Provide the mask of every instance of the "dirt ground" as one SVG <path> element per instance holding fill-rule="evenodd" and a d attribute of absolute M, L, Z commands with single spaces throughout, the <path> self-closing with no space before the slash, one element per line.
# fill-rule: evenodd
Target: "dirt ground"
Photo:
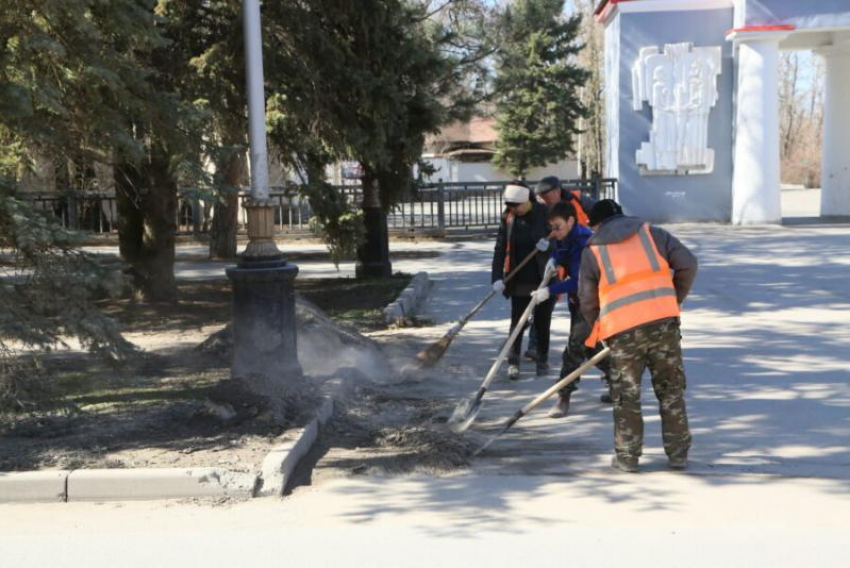
<path fill-rule="evenodd" d="M 420 338 L 414 338 L 403 330 L 391 330 L 369 334 L 379 344 L 391 363 L 389 372 L 366 375 L 357 372 L 350 376 L 356 386 L 355 393 L 342 404 L 337 404 L 333 418 L 320 433 L 316 445 L 300 464 L 287 490 L 290 494 L 300 487 L 318 484 L 325 480 L 354 475 L 387 475 L 410 474 L 445 475 L 463 469 L 471 463 L 471 453 L 481 445 L 483 438 L 470 432 L 455 434 L 446 423 L 459 400 L 455 374 L 452 369 L 422 370 L 411 363 L 416 353 L 425 346 Z"/>
<path fill-rule="evenodd" d="M 311 397 L 293 401 L 284 421 L 273 419 L 262 403 L 241 385 L 229 379 L 229 358 L 198 351 L 197 346 L 231 320 L 230 282 L 182 282 L 177 303 L 145 304 L 126 299 L 104 302 L 100 307 L 118 321 L 126 338 L 139 348 L 138 354 L 120 363 L 109 363 L 78 351 L 57 352 L 43 358 L 45 393 L 52 401 L 63 401 L 57 407 L 35 409 L 30 415 L 0 421 L 0 471 L 91 468 L 222 466 L 235 471 L 257 471 L 263 458 L 286 430 L 304 425 L 319 399 Z M 331 279 L 297 281 L 297 293 L 323 308 L 355 339 L 358 332 L 384 328 L 380 309 L 397 296 L 411 277 L 398 274 L 390 279 L 367 281 Z M 309 364 L 304 369 L 313 386 L 320 387 L 332 364 L 311 374 Z M 320 337 L 330 323 L 321 318 L 309 330 Z"/>

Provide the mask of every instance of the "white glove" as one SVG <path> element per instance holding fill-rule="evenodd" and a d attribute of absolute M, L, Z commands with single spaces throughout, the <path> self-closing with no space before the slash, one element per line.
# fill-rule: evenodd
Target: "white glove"
<path fill-rule="evenodd" d="M 505 290 L 505 285 L 503 280 L 498 280 L 494 282 L 493 281 L 492 287 L 493 291 L 497 293 L 501 293 Z"/>
<path fill-rule="evenodd" d="M 549 248 L 550 244 L 548 239 L 546 238 L 542 238 L 537 242 L 536 247 L 538 251 L 542 252 L 546 252 Z"/>
<path fill-rule="evenodd" d="M 550 258 L 547 263 L 544 269 L 548 272 L 554 272 L 556 269 L 556 263 L 554 258 Z"/>
<path fill-rule="evenodd" d="M 550 294 L 548 287 L 543 287 L 532 292 L 531 295 L 532 300 L 535 304 L 539 304 L 549 300 Z"/>

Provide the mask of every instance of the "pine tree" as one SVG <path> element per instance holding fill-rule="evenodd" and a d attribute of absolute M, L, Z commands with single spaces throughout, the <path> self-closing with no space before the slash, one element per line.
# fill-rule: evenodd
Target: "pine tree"
<path fill-rule="evenodd" d="M 531 168 L 559 161 L 572 152 L 579 119 L 586 114 L 580 99 L 580 89 L 588 78 L 588 73 L 576 66 L 576 56 L 583 47 L 577 41 L 582 17 L 577 16 L 566 19 L 562 16 L 564 0 L 517 0 L 506 10 L 502 24 L 502 46 L 498 54 L 497 74 L 495 82 L 496 118 L 499 137 L 493 162 L 499 167 L 521 177 Z"/>
<path fill-rule="evenodd" d="M 429 28 L 428 3 L 393 0 L 367 0 L 341 3 L 331 0 L 306 0 L 302 2 L 271 3 L 264 6 L 264 16 L 271 43 L 266 62 L 269 87 L 271 138 L 282 162 L 305 170 L 322 171 L 316 160 L 356 159 L 365 167 L 363 209 L 369 228 L 360 254 L 388 257 L 386 232 L 379 217 L 413 189 L 412 165 L 420 158 L 426 133 L 436 131 L 445 121 L 470 110 L 472 104 L 459 94 L 471 90 L 461 81 L 460 64 L 472 69 L 476 59 L 468 54 L 470 48 L 438 26 Z M 456 52 L 441 48 L 456 40 Z M 321 197 L 322 191 L 314 191 L 311 200 Z"/>
<path fill-rule="evenodd" d="M 205 153 L 215 168 L 211 191 L 205 188 L 197 193 L 205 202 L 214 201 L 213 220 L 209 225 L 210 239 L 209 250 L 211 258 L 231 259 L 236 257 L 239 204 L 237 191 L 244 184 L 247 173 L 247 120 L 241 0 L 184 0 L 161 2 L 159 12 L 165 19 L 165 35 L 174 46 L 174 66 L 171 72 L 180 75 L 177 87 L 182 100 L 198 105 L 208 112 L 210 119 L 204 130 Z"/>

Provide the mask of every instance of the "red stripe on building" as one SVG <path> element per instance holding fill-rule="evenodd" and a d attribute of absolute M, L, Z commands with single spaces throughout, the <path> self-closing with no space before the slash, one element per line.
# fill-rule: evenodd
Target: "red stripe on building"
<path fill-rule="evenodd" d="M 605 20 L 608 16 L 615 5 L 624 2 L 635 1 L 637 0 L 601 0 L 601 1 L 594 11 L 594 15 L 597 22 L 601 22 Z"/>
<path fill-rule="evenodd" d="M 796 25 L 787 24 L 783 25 L 779 24 L 775 24 L 771 25 L 751 25 L 732 29 L 727 32 L 727 35 L 733 33 L 769 32 L 780 31 L 792 31 L 796 29 Z"/>

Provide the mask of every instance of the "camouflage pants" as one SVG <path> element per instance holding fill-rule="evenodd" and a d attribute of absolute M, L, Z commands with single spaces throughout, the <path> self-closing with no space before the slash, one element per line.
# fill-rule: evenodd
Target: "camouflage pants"
<path fill-rule="evenodd" d="M 681 336 L 678 320 L 667 320 L 637 328 L 612 337 L 608 343 L 611 348 L 611 376 L 614 420 L 615 450 L 617 454 L 626 457 L 639 457 L 642 452 L 644 426 L 641 411 L 641 378 L 646 367 L 650 371 L 653 389 L 658 400 L 662 422 L 662 435 L 665 451 L 669 457 L 685 457 L 691 444 L 684 394 L 686 382 L 680 344 Z"/>

